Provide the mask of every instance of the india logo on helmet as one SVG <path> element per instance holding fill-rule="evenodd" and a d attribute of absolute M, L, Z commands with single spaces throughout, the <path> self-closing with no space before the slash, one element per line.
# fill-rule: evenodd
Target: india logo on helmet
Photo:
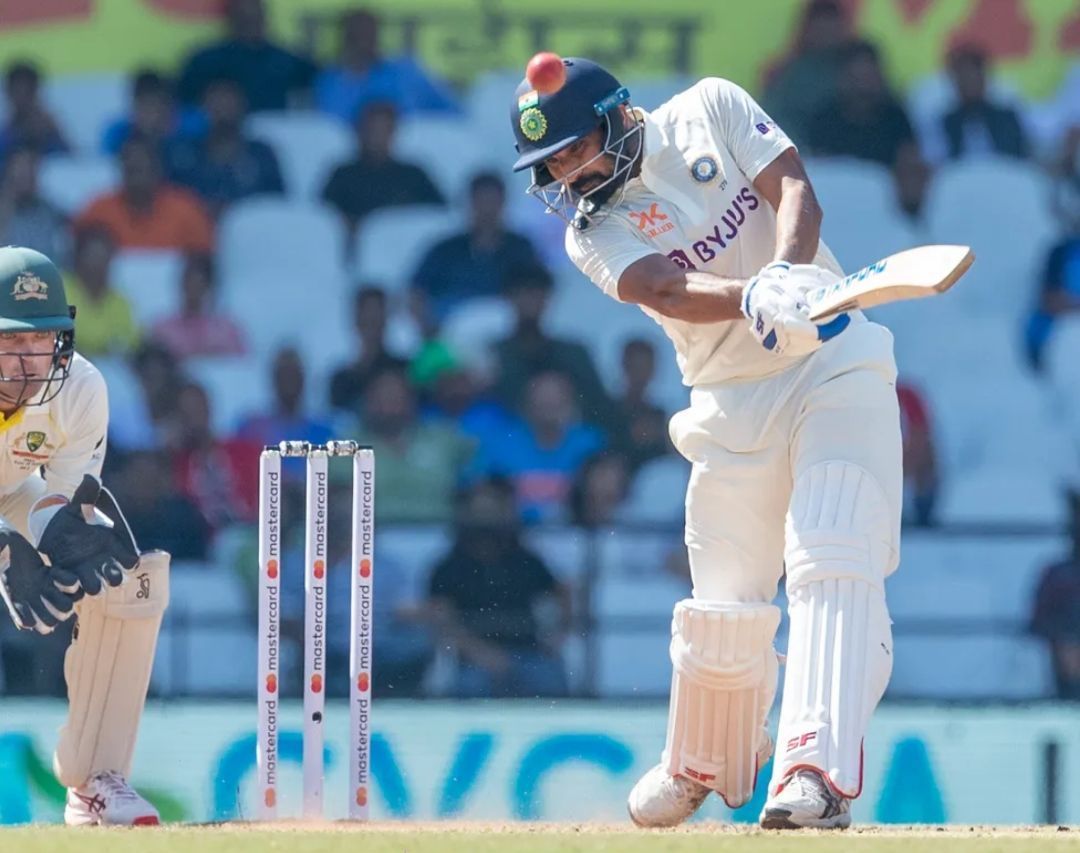
<path fill-rule="evenodd" d="M 530 141 L 535 142 L 542 138 L 546 133 L 548 126 L 547 120 L 539 108 L 531 107 L 522 112 L 519 123 L 523 135 Z"/>

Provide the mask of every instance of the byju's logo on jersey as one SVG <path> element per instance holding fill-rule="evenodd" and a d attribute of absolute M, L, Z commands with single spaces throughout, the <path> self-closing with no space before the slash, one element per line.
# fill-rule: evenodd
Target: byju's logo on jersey
<path fill-rule="evenodd" d="M 683 269 L 697 269 L 691 257 L 691 251 L 701 263 L 708 263 L 715 259 L 719 251 L 725 249 L 731 241 L 737 237 L 750 212 L 757 210 L 760 206 L 760 201 L 749 187 L 743 187 L 721 217 L 721 223 L 712 226 L 711 232 L 705 234 L 703 238 L 693 242 L 689 252 L 678 248 L 668 253 L 667 257 Z"/>
<path fill-rule="evenodd" d="M 707 155 L 698 158 L 694 161 L 690 168 L 691 175 L 694 180 L 700 183 L 706 183 L 714 179 L 718 173 L 719 167 L 716 159 Z"/>
<path fill-rule="evenodd" d="M 658 203 L 652 203 L 647 211 L 629 211 L 629 216 L 635 220 L 640 231 L 644 232 L 646 236 L 652 238 L 675 229 L 675 224 L 669 220 L 668 214 L 660 212 Z"/>
<path fill-rule="evenodd" d="M 770 120 L 766 121 L 760 122 L 755 125 L 755 129 L 763 136 L 768 135 L 776 126 L 774 122 Z"/>

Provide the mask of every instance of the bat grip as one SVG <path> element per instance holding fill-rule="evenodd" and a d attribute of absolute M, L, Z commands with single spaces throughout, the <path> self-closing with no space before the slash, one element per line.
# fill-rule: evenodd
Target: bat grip
<path fill-rule="evenodd" d="M 850 322 L 850 316 L 846 313 L 842 313 L 825 323 L 818 325 L 818 337 L 821 342 L 827 341 L 836 336 L 846 329 Z"/>

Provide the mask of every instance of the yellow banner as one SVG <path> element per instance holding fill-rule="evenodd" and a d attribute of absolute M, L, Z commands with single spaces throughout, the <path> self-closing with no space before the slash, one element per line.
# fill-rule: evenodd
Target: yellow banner
<path fill-rule="evenodd" d="M 636 77 L 681 73 L 695 77 L 716 73 L 759 91 L 763 71 L 786 50 L 803 0 L 413 0 L 369 0 L 364 4 L 386 16 L 385 39 L 389 50 L 413 49 L 430 68 L 460 84 L 494 68 L 520 68 L 538 48 L 594 58 L 621 75 Z M 959 39 L 978 41 L 995 55 L 1003 72 L 1032 98 L 1046 97 L 1058 86 L 1069 64 L 1080 56 L 1080 5 L 1073 0 L 845 0 L 861 33 L 881 44 L 893 79 L 901 86 L 939 68 L 949 45 Z M 52 74 L 131 69 L 146 66 L 175 71 L 187 53 L 219 34 L 220 0 L 0 0 L 0 63 L 29 57 Z M 326 58 L 333 54 L 337 14 L 358 4 L 355 0 L 267 0 L 273 32 L 287 43 Z"/>

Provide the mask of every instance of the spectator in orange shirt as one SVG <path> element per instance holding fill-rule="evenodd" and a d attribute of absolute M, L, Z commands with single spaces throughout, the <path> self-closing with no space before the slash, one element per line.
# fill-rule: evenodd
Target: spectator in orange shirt
<path fill-rule="evenodd" d="M 157 146 L 141 137 L 131 137 L 121 149 L 122 180 L 120 188 L 95 198 L 75 220 L 76 231 L 89 226 L 102 226 L 111 232 L 119 248 L 176 250 L 199 253 L 209 253 L 213 250 L 214 236 L 212 220 L 197 196 L 189 191 L 165 182 Z"/>

